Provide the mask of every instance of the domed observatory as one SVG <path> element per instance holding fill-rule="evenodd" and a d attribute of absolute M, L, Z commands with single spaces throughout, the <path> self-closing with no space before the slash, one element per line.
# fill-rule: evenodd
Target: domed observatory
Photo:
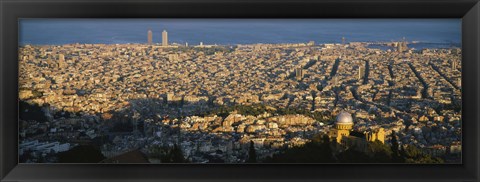
<path fill-rule="evenodd" d="M 354 124 L 353 119 L 351 114 L 345 111 L 342 111 L 337 115 L 335 123 L 335 131 L 334 129 L 330 136 L 336 139 L 337 143 L 341 143 L 343 137 L 347 137 L 350 136 L 350 132 L 352 129 Z"/>
<path fill-rule="evenodd" d="M 343 130 L 350 130 L 353 128 L 354 122 L 353 124 L 353 119 L 350 113 L 343 111 L 337 115 L 337 116 L 335 124 L 336 129 Z"/>
<path fill-rule="evenodd" d="M 367 151 L 367 145 L 369 141 L 372 142 L 378 140 L 384 144 L 385 133 L 383 128 L 378 128 L 374 129 L 372 128 L 367 131 L 364 131 L 364 136 L 350 136 L 350 134 L 353 129 L 354 124 L 352 115 L 345 111 L 341 111 L 337 116 L 334 124 L 334 128 L 330 129 L 329 135 L 331 139 L 336 141 L 338 145 L 336 149 L 338 151 L 345 150 L 351 147 L 358 151 L 365 152 Z"/>

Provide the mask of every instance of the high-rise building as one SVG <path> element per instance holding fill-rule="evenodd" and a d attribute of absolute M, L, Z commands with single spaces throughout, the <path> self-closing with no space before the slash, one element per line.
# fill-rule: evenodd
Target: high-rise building
<path fill-rule="evenodd" d="M 154 42 L 152 41 L 153 37 L 152 32 L 149 28 L 147 35 L 147 40 L 148 44 L 152 44 Z"/>
<path fill-rule="evenodd" d="M 398 52 L 404 52 L 408 50 L 407 42 L 406 41 L 405 37 L 402 38 L 404 39 L 400 42 L 398 42 L 397 49 Z"/>
<path fill-rule="evenodd" d="M 406 37 L 403 37 L 403 41 L 402 44 L 403 42 L 402 48 L 403 46 L 403 51 L 407 51 L 408 49 L 407 42 L 405 38 Z"/>
<path fill-rule="evenodd" d="M 163 30 L 162 35 L 162 46 L 168 46 L 168 34 L 166 30 Z"/>
<path fill-rule="evenodd" d="M 58 57 L 58 63 L 57 63 L 59 68 L 64 68 L 65 66 L 65 58 L 64 54 L 59 54 Z"/>
<path fill-rule="evenodd" d="M 296 68 L 296 78 L 297 80 L 301 80 L 302 79 L 304 75 L 303 70 L 302 68 Z"/>
<path fill-rule="evenodd" d="M 397 43 L 397 52 L 403 52 L 402 43 Z"/>
<path fill-rule="evenodd" d="M 364 74 L 363 66 L 362 68 L 360 65 L 359 69 L 358 78 L 359 82 L 362 78 Z"/>
<path fill-rule="evenodd" d="M 59 56 L 58 60 L 60 61 L 64 61 L 65 59 L 64 55 L 63 54 L 59 54 L 58 58 Z"/>

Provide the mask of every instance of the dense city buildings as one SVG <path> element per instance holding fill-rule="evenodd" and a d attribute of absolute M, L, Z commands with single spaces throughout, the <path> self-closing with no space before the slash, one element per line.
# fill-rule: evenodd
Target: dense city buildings
<path fill-rule="evenodd" d="M 104 44 L 22 45 L 19 49 L 19 98 L 20 102 L 19 145 L 20 163 L 88 162 L 117 163 L 183 163 L 318 162 L 460 163 L 462 148 L 462 120 L 461 49 L 453 47 L 415 49 L 415 41 L 407 42 L 405 38 L 397 42 L 347 42 L 344 36 L 339 43 L 301 43 L 216 45 L 200 43 L 192 47 L 185 43 L 168 43 L 168 32 L 163 30 L 161 43 L 153 43 L 153 31 L 148 29 L 146 43 L 142 32 L 142 43 Z M 74 155 L 85 155 L 88 161 L 79 161 Z"/>
<path fill-rule="evenodd" d="M 212 162 L 243 163 L 247 158 L 249 142 L 253 141 L 259 161 L 278 153 L 283 149 L 305 145 L 316 135 L 327 135 L 344 147 L 339 150 L 354 144 L 363 152 L 368 141 L 378 140 L 390 146 L 392 132 L 396 133 L 400 145 L 411 145 L 435 156 L 458 155 L 461 151 L 461 49 L 431 49 L 398 51 L 369 48 L 370 43 L 356 42 L 345 44 L 256 44 L 229 46 L 191 47 L 162 47 L 166 40 L 166 32 L 161 46 L 146 44 L 71 44 L 59 46 L 41 46 L 27 45 L 20 48 L 19 64 L 20 68 L 19 91 L 20 100 L 31 107 L 36 106 L 44 113 L 41 120 L 21 116 L 31 114 L 34 109 L 21 111 L 20 134 L 21 139 L 20 148 L 21 154 L 31 153 L 26 162 L 55 161 L 54 154 L 75 146 L 87 144 L 96 145 L 107 159 L 137 150 L 143 152 L 152 163 L 161 162 L 154 154 L 163 147 L 178 147 L 188 161 L 197 163 Z M 350 135 L 350 131 L 363 134 L 363 138 Z M 451 160 L 458 162 L 459 157 Z"/>

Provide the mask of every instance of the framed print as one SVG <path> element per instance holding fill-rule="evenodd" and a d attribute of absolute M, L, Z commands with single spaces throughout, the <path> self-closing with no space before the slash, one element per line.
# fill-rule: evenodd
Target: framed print
<path fill-rule="evenodd" d="M 222 163 L 231 164 L 254 163 L 441 163 L 447 164 L 461 163 L 462 106 L 461 81 L 461 19 L 187 19 L 19 19 L 19 52 L 19 163 Z M 409 36 L 410 41 L 398 35 Z"/>
<path fill-rule="evenodd" d="M 209 180 L 232 181 L 276 180 L 347 181 L 363 180 L 374 181 L 390 180 L 405 181 L 478 181 L 478 85 L 479 1 L 400 1 L 306 1 L 302 2 L 280 1 L 213 1 L 193 2 L 147 1 L 143 2 L 123 1 L 2 1 L 1 123 L 1 181 L 91 181 L 106 180 L 116 181 Z"/>

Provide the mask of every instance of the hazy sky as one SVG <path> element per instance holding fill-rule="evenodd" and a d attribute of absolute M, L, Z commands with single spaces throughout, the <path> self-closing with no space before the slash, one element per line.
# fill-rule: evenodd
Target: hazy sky
<path fill-rule="evenodd" d="M 223 44 L 306 42 L 312 40 L 318 42 L 340 42 L 342 37 L 346 37 L 348 41 L 385 41 L 400 40 L 403 36 L 410 40 L 414 40 L 427 42 L 454 43 L 461 43 L 461 19 L 21 19 L 19 25 L 19 40 L 21 44 L 56 44 L 79 43 L 141 43 L 146 42 L 146 31 L 151 28 L 154 34 L 153 38 L 155 42 L 161 42 L 161 31 L 168 30 L 170 42 L 198 44 L 200 42 L 211 44 L 215 43 Z"/>

